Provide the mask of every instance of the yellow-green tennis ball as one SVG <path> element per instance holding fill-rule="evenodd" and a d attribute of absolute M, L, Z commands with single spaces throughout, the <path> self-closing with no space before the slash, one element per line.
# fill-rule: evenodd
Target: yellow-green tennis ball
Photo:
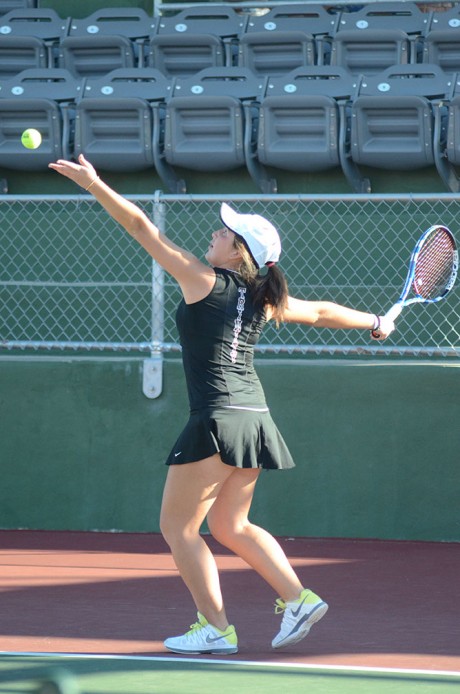
<path fill-rule="evenodd" d="M 39 131 L 30 127 L 23 132 L 21 137 L 21 141 L 24 147 L 28 149 L 37 149 L 40 145 L 42 141 L 42 137 Z"/>

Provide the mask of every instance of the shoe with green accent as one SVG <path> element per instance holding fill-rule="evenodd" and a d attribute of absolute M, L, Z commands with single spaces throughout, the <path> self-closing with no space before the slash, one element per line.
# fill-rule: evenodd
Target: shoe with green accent
<path fill-rule="evenodd" d="M 279 598 L 275 603 L 275 613 L 278 614 L 284 611 L 284 614 L 279 632 L 272 641 L 272 647 L 276 649 L 291 645 L 296 643 L 308 635 L 312 625 L 321 619 L 326 613 L 328 609 L 328 605 L 317 595 L 308 589 L 304 589 L 297 600 L 286 602 Z"/>
<path fill-rule="evenodd" d="M 197 612 L 198 620 L 195 624 L 191 625 L 190 630 L 181 636 L 171 637 L 165 640 L 164 644 L 166 648 L 174 652 L 184 654 L 232 654 L 238 652 L 238 640 L 234 626 L 230 625 L 223 631 L 210 624 L 202 614 Z"/>

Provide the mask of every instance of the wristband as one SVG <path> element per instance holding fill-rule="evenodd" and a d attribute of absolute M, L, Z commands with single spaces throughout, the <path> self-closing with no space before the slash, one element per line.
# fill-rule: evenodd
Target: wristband
<path fill-rule="evenodd" d="M 381 323 L 380 318 L 378 315 L 375 315 L 374 318 L 374 324 L 372 330 L 372 332 L 378 331 L 380 327 Z"/>

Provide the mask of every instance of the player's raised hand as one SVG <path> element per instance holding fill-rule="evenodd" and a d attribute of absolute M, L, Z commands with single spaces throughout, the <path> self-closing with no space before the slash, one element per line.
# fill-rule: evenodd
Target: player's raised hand
<path fill-rule="evenodd" d="M 49 164 L 48 166 L 62 175 L 70 179 L 86 190 L 90 187 L 93 182 L 98 178 L 96 171 L 90 162 L 87 161 L 83 154 L 80 154 L 77 162 L 60 159 L 55 162 Z"/>

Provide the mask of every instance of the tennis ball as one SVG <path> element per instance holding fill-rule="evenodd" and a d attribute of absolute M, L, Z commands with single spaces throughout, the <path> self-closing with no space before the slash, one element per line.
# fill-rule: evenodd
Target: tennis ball
<path fill-rule="evenodd" d="M 21 141 L 24 147 L 28 149 L 37 149 L 40 145 L 42 141 L 42 137 L 39 131 L 30 127 L 23 132 L 21 137 Z"/>

